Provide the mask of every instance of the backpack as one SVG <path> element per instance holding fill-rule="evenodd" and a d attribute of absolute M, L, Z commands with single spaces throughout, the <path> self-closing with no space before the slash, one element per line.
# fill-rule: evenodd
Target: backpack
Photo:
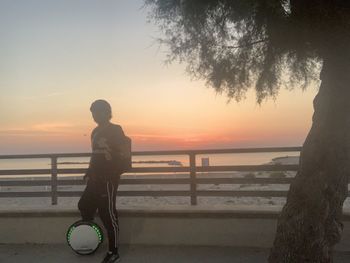
<path fill-rule="evenodd" d="M 117 160 L 118 172 L 121 174 L 130 171 L 132 167 L 132 163 L 131 146 L 131 142 L 132 142 L 130 138 L 126 136 L 124 136 L 124 137 L 121 141 L 119 146 L 120 148 L 119 154 Z"/>

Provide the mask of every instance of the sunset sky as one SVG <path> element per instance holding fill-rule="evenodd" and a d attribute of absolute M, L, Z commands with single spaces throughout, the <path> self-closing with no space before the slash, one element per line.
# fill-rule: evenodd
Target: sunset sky
<path fill-rule="evenodd" d="M 305 92 L 298 89 L 290 91 L 281 90 L 279 97 L 257 106 L 253 90 L 247 94 L 247 98 L 238 103 L 234 101 L 228 103 L 224 94 L 217 94 L 213 89 L 206 87 L 204 81 L 192 79 L 185 71 L 185 65 L 176 63 L 165 65 L 166 48 L 158 45 L 155 40 L 162 35 L 155 24 L 147 23 L 147 9 L 143 8 L 143 0 L 93 0 L 2 0 L 0 4 L 0 75 L 1 94 L 0 99 L 0 154 L 63 152 L 90 152 L 90 133 L 95 125 L 89 111 L 90 103 L 102 97 L 111 103 L 113 110 L 113 122 L 121 124 L 126 134 L 133 138 L 133 150 L 184 149 L 277 146 L 300 146 L 303 142 L 311 124 L 313 98 L 317 91 L 317 87 L 309 87 Z"/>

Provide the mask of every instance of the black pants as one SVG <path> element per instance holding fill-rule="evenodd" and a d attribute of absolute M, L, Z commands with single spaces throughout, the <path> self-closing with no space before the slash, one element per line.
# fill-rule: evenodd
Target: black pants
<path fill-rule="evenodd" d="M 116 207 L 116 196 L 119 180 L 119 178 L 114 178 L 111 180 L 106 181 L 98 180 L 92 178 L 88 180 L 87 185 L 79 201 L 78 206 L 83 220 L 89 221 L 94 219 L 94 216 L 97 210 L 105 228 L 108 236 L 109 244 L 109 251 L 118 252 L 119 230 L 118 217 Z"/>

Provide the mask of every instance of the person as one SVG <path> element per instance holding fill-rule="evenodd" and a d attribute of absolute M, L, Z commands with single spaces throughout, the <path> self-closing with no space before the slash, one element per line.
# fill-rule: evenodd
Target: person
<path fill-rule="evenodd" d="M 119 229 L 118 218 L 116 207 L 116 195 L 119 183 L 121 173 L 123 172 L 118 164 L 121 144 L 126 136 L 122 130 L 121 126 L 111 123 L 112 113 L 110 104 L 104 100 L 97 100 L 92 103 L 90 110 L 94 120 L 98 126 L 92 131 L 91 136 L 92 155 L 90 161 L 89 167 L 84 178 L 87 178 L 87 185 L 79 201 L 78 206 L 83 220 L 89 221 L 94 219 L 94 215 L 97 209 L 108 236 L 109 250 L 101 263 L 111 263 L 118 262 L 120 259 L 118 248 Z"/>

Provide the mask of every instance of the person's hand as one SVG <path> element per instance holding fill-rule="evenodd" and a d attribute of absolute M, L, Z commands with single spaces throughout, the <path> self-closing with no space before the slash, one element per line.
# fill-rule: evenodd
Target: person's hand
<path fill-rule="evenodd" d="M 88 174 L 85 174 L 83 178 L 84 181 L 87 182 L 88 182 L 89 178 Z"/>

